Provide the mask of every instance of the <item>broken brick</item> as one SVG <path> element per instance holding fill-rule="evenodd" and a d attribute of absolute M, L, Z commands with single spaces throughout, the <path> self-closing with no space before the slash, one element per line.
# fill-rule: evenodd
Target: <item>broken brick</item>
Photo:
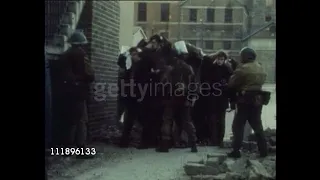
<path fill-rule="evenodd" d="M 248 180 L 266 180 L 271 179 L 273 178 L 263 165 L 257 160 L 248 160 Z"/>

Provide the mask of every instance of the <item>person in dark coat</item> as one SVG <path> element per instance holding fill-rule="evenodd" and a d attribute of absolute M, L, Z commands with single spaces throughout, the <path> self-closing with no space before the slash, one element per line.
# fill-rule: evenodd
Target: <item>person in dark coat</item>
<path fill-rule="evenodd" d="M 245 125 L 247 121 L 253 129 L 256 136 L 258 148 L 260 153 L 261 157 L 267 157 L 267 144 L 264 133 L 261 118 L 262 108 L 266 100 L 265 94 L 262 90 L 262 86 L 265 82 L 267 76 L 262 66 L 256 60 L 256 54 L 254 50 L 250 48 L 246 47 L 241 50 L 240 54 L 241 58 L 241 64 L 234 72 L 229 81 L 228 86 L 229 88 L 234 90 L 237 94 L 236 104 L 237 102 L 235 117 L 233 121 L 232 128 L 234 138 L 232 145 L 233 151 L 227 154 L 230 157 L 237 158 L 241 157 L 240 149 L 242 145 L 244 130 Z"/>
<path fill-rule="evenodd" d="M 129 146 L 129 139 L 131 131 L 136 120 L 137 121 L 143 126 L 143 122 L 140 120 L 142 119 L 140 115 L 140 105 L 138 101 L 138 97 L 139 97 L 136 86 L 137 82 L 135 77 L 136 69 L 139 68 L 141 59 L 138 54 L 139 54 L 139 50 L 137 47 L 133 47 L 129 49 L 129 55 L 125 58 L 130 58 L 125 60 L 127 61 L 131 61 L 132 63 L 131 67 L 126 67 L 126 69 L 123 77 L 120 84 L 120 91 L 119 97 L 120 95 L 123 100 L 125 105 L 125 112 L 122 136 L 121 139 L 120 143 L 120 147 L 125 148 Z"/>
<path fill-rule="evenodd" d="M 207 115 L 209 119 L 209 125 L 211 136 L 211 141 L 214 146 L 223 146 L 223 140 L 225 132 L 225 120 L 226 110 L 229 106 L 229 95 L 228 91 L 227 86 L 228 81 L 232 73 L 232 69 L 230 65 L 226 61 L 228 56 L 224 52 L 220 51 L 217 54 L 214 60 L 210 66 L 210 75 L 208 79 L 210 86 L 210 93 L 207 97 L 209 101 L 208 104 L 209 108 L 208 109 Z"/>

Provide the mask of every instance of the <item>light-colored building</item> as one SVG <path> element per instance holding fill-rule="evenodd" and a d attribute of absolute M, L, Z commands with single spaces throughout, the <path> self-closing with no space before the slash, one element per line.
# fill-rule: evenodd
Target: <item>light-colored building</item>
<path fill-rule="evenodd" d="M 145 39 L 147 38 L 142 28 L 134 25 L 134 2 L 132 1 L 119 1 L 120 5 L 120 21 L 119 40 L 119 48 L 120 50 L 122 46 L 135 46 L 141 39 Z"/>
<path fill-rule="evenodd" d="M 134 15 L 135 25 L 141 26 L 149 37 L 153 34 L 159 33 L 173 41 L 181 39 L 185 40 L 203 49 L 205 53 L 210 53 L 220 49 L 238 53 L 242 46 L 241 39 L 246 27 L 247 18 L 245 10 L 239 2 L 235 0 L 187 0 L 185 1 L 135 1 L 135 11 Z"/>
<path fill-rule="evenodd" d="M 250 9 L 249 13 L 251 17 L 251 27 L 248 27 L 248 31 L 249 31 L 247 35 L 243 37 L 242 42 L 243 40 L 243 46 L 248 46 L 256 50 L 257 56 L 257 60 L 262 64 L 268 75 L 267 78 L 267 83 L 275 83 L 276 46 L 276 17 L 275 4 L 275 0 L 255 0 L 251 4 L 247 4 Z"/>

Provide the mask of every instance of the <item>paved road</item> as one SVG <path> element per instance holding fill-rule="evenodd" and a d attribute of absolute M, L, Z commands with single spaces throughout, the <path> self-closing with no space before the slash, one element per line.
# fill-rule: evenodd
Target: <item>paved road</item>
<path fill-rule="evenodd" d="M 183 164 L 188 161 L 196 161 L 205 158 L 208 153 L 213 152 L 226 152 L 226 150 L 222 150 L 214 147 L 199 147 L 199 153 L 191 153 L 189 149 L 173 149 L 168 153 L 157 153 L 154 149 L 142 150 L 138 150 L 134 148 L 122 149 L 110 146 L 97 145 L 100 152 L 99 157 L 92 160 L 76 160 L 75 158 L 65 159 L 55 166 L 50 168 L 49 173 L 49 179 L 52 180 L 124 180 L 189 180 L 190 178 L 184 175 Z M 56 168 L 56 170 L 52 169 Z"/>

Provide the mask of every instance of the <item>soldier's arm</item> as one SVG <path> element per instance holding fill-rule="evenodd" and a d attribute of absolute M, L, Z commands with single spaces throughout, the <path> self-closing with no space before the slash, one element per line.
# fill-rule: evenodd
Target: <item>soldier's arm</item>
<path fill-rule="evenodd" d="M 244 71 L 245 71 L 244 67 L 240 67 L 236 69 L 231 76 L 228 83 L 228 88 L 233 90 L 237 90 L 239 87 L 239 86 L 243 84 L 244 80 Z"/>

